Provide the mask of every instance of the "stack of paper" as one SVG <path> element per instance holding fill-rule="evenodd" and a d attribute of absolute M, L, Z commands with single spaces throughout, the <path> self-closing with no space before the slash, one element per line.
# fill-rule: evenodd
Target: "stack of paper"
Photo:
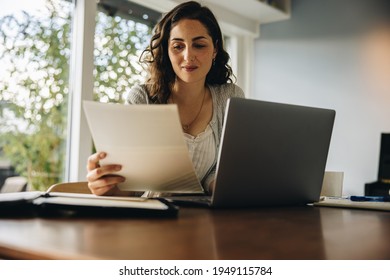
<path fill-rule="evenodd" d="M 132 191 L 147 191 L 179 193 L 202 193 L 203 190 L 195 173 L 183 135 L 176 105 L 133 105 L 111 104 L 88 101 L 84 101 L 84 109 L 91 132 L 97 151 L 107 152 L 107 158 L 101 161 L 101 165 L 110 164 L 122 164 L 122 170 L 116 174 L 126 177 L 126 181 L 118 186 L 121 190 Z"/>

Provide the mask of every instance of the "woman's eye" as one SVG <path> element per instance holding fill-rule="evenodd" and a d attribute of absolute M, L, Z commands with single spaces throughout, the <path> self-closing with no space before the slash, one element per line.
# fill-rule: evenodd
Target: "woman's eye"
<path fill-rule="evenodd" d="M 206 47 L 205 45 L 201 44 L 195 44 L 194 47 L 200 49 Z"/>
<path fill-rule="evenodd" d="M 173 45 L 173 49 L 176 50 L 181 50 L 183 47 L 184 46 L 178 45 Z"/>

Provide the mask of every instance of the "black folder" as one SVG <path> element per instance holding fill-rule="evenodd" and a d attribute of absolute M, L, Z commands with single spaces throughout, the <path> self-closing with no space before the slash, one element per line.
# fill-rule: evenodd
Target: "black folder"
<path fill-rule="evenodd" d="M 122 197 L 108 196 L 98 196 L 91 194 L 82 194 L 55 192 L 44 192 L 35 191 L 31 192 L 7 193 L 0 194 L 0 217 L 30 216 L 47 217 L 87 217 L 142 217 L 146 216 L 155 217 L 176 217 L 178 212 L 178 207 L 161 198 Z"/>

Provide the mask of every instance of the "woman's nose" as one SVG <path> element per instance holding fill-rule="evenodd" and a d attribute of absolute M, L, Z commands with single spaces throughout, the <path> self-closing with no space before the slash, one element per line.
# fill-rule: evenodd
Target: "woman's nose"
<path fill-rule="evenodd" d="M 193 61 L 195 60 L 195 56 L 193 52 L 189 49 L 188 48 L 185 52 L 184 57 L 185 55 L 184 59 L 187 61 Z"/>

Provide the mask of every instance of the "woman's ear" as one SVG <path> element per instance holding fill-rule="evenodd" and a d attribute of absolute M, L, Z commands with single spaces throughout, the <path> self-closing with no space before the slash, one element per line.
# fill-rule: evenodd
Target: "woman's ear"
<path fill-rule="evenodd" d="M 215 47 L 212 58 L 213 62 L 215 62 L 217 54 L 218 53 L 216 48 Z"/>
<path fill-rule="evenodd" d="M 218 44 L 218 40 L 216 40 L 214 46 L 213 59 L 214 61 L 216 57 L 218 52 L 218 46 L 217 48 Z"/>

